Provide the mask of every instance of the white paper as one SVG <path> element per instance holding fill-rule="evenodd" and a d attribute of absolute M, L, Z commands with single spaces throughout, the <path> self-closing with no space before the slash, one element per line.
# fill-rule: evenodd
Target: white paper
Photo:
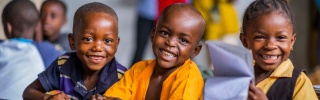
<path fill-rule="evenodd" d="M 204 99 L 209 100 L 246 100 L 247 98 L 250 81 L 254 79 L 254 76 L 252 62 L 252 56 L 250 52 L 245 48 L 239 46 L 231 45 L 222 42 L 216 41 L 209 41 L 205 42 L 207 43 L 212 63 L 213 63 L 214 69 L 214 77 L 208 79 L 205 84 L 204 93 Z"/>

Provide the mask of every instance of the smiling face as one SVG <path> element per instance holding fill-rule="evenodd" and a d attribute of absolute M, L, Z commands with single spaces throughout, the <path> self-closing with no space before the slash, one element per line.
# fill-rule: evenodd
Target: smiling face
<path fill-rule="evenodd" d="M 90 69 L 88 70 L 97 71 L 101 70 L 104 66 L 114 58 L 119 43 L 118 32 L 118 26 L 116 18 L 107 14 L 103 13 L 89 13 L 91 14 L 85 16 L 75 30 L 74 34 L 70 34 L 69 36 L 69 40 L 70 46 L 73 50 L 76 50 L 77 55 L 81 61 L 84 67 Z"/>
<path fill-rule="evenodd" d="M 256 65 L 267 71 L 271 71 L 276 69 L 283 61 L 287 60 L 288 57 L 296 39 L 296 35 L 294 34 L 293 33 L 292 25 L 289 20 L 289 19 L 282 15 L 276 12 L 272 12 L 272 13 L 264 15 L 251 22 L 251 23 L 245 30 L 246 33 L 242 34 L 241 34 L 240 38 L 244 46 L 252 50 L 254 61 L 255 59 Z"/>
<path fill-rule="evenodd" d="M 54 1 L 48 1 L 42 5 L 40 16 L 42 25 L 42 30 L 45 37 L 50 38 L 54 37 L 57 38 L 59 34 L 59 32 L 62 26 L 65 24 L 66 20 L 65 16 L 65 12 L 62 6 L 56 2 Z M 55 40 L 51 40 L 49 41 L 53 41 Z"/>
<path fill-rule="evenodd" d="M 152 45 L 153 51 L 156 58 L 157 66 L 161 67 L 162 68 L 172 68 L 180 66 L 184 63 L 187 59 L 195 57 L 200 51 L 202 46 L 199 42 L 202 33 L 204 29 L 204 25 L 203 24 L 199 19 L 199 18 L 193 16 L 185 12 L 180 12 L 176 10 L 177 11 L 167 11 L 171 13 L 169 14 L 164 14 L 159 20 L 156 26 L 153 30 L 151 35 Z"/>

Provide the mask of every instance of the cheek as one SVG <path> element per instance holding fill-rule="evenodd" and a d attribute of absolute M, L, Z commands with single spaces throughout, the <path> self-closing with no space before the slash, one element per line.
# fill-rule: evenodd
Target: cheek
<path fill-rule="evenodd" d="M 117 50 L 115 43 L 114 45 L 106 46 L 104 46 L 104 48 L 109 56 L 114 56 Z"/>

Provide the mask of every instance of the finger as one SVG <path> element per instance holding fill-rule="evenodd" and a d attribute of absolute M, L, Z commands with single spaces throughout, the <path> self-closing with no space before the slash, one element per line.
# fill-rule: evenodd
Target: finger
<path fill-rule="evenodd" d="M 255 94 L 253 92 L 249 91 L 248 95 L 248 99 L 251 100 L 255 100 L 256 98 Z"/>
<path fill-rule="evenodd" d="M 63 91 L 60 93 L 63 99 L 66 100 L 70 100 L 69 96 L 67 96 Z"/>
<path fill-rule="evenodd" d="M 96 96 L 94 95 L 92 95 L 91 98 L 91 100 L 96 100 Z"/>

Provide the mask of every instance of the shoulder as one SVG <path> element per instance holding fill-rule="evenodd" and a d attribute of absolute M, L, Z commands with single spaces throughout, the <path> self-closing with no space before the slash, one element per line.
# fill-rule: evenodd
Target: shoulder
<path fill-rule="evenodd" d="M 182 65 L 180 69 L 179 67 L 177 74 L 177 78 L 182 79 L 194 80 L 195 81 L 203 80 L 200 70 L 199 70 L 197 65 L 191 60 L 187 60 L 183 66 Z"/>
<path fill-rule="evenodd" d="M 153 67 L 155 66 L 150 64 L 155 63 L 155 60 L 142 60 L 144 61 L 140 61 L 134 64 L 126 73 L 127 73 L 134 77 L 138 77 L 145 69 L 146 71 L 146 69 L 148 66 Z M 151 69 L 150 67 L 149 71 Z"/>
<path fill-rule="evenodd" d="M 150 65 L 153 61 L 156 61 L 154 60 L 142 60 L 144 61 L 140 61 L 134 64 L 131 68 L 132 69 L 137 69 L 135 70 L 143 69 Z"/>
<path fill-rule="evenodd" d="M 57 60 L 58 66 L 63 66 L 66 61 L 71 57 L 73 56 L 70 56 L 76 53 L 74 52 L 68 52 L 58 57 Z"/>

